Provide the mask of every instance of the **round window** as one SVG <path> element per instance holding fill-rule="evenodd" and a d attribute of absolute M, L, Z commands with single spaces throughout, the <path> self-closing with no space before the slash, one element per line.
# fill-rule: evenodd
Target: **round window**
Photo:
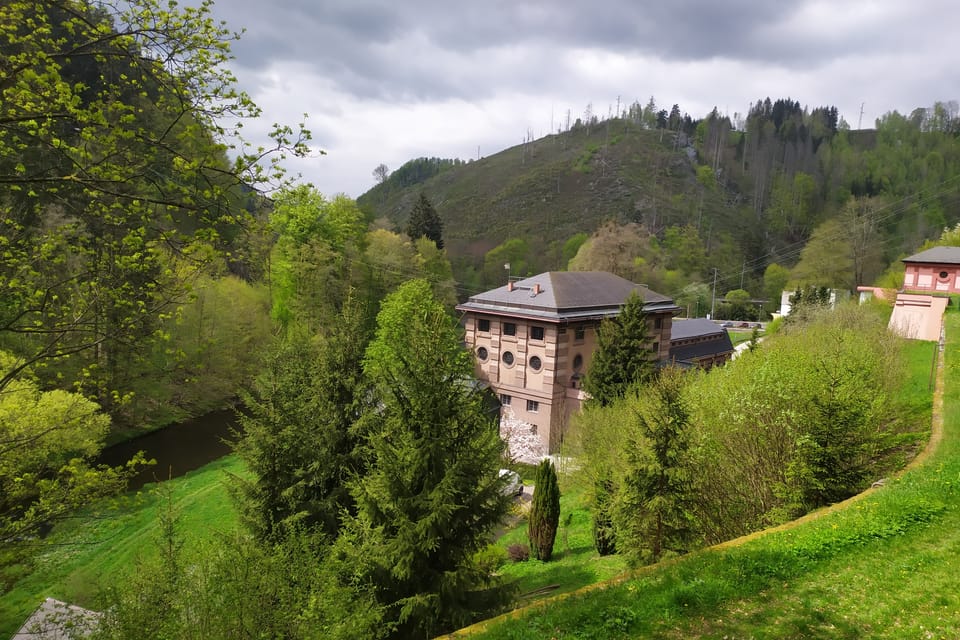
<path fill-rule="evenodd" d="M 504 364 L 511 367 L 514 363 L 514 357 L 513 353 L 509 351 L 504 351 L 501 357 Z"/>
<path fill-rule="evenodd" d="M 488 357 L 488 350 L 484 347 L 480 346 L 477 350 L 477 357 L 482 361 L 486 361 Z"/>
<path fill-rule="evenodd" d="M 946 271 L 941 271 L 939 274 L 939 278 L 942 279 L 947 279 L 948 275 L 948 272 Z"/>
<path fill-rule="evenodd" d="M 573 360 L 573 369 L 579 372 L 583 365 L 583 358 L 581 354 L 576 354 Z"/>
<path fill-rule="evenodd" d="M 535 371 L 539 371 L 542 367 L 542 362 L 539 356 L 534 356 L 530 358 L 529 363 L 530 368 Z"/>

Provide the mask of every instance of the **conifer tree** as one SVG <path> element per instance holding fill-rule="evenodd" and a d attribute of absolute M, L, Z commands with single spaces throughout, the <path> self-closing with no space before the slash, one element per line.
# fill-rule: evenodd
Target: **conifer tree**
<path fill-rule="evenodd" d="M 442 223 L 433 205 L 422 191 L 417 202 L 412 209 L 406 229 L 406 233 L 413 241 L 425 236 L 434 242 L 438 249 L 443 249 L 444 244 L 442 237 Z"/>
<path fill-rule="evenodd" d="M 617 317 L 606 319 L 602 322 L 598 334 L 598 344 L 583 385 L 594 401 L 606 406 L 624 395 L 629 387 L 648 381 L 655 373 L 655 356 L 650 348 L 652 340 L 648 326 L 643 299 L 634 291 L 628 298 Z"/>
<path fill-rule="evenodd" d="M 369 471 L 351 487 L 358 511 L 340 539 L 350 541 L 343 552 L 355 554 L 357 575 L 374 584 L 378 600 L 391 614 L 390 621 L 397 637 L 428 637 L 464 625 L 502 601 L 499 580 L 483 572 L 474 562 L 475 553 L 489 544 L 491 531 L 504 519 L 510 499 L 501 492 L 505 483 L 498 473 L 503 451 L 494 416 L 485 407 L 482 394 L 472 382 L 473 359 L 462 347 L 457 324 L 434 297 L 426 280 L 407 281 L 385 299 L 378 317 L 375 338 L 367 350 L 364 369 L 373 386 L 373 400 L 355 428 L 367 436 Z"/>
<path fill-rule="evenodd" d="M 685 552 L 693 529 L 687 510 L 691 491 L 686 456 L 689 445 L 687 431 L 689 416 L 682 396 L 684 373 L 673 367 L 663 371 L 651 388 L 652 393 L 641 397 L 642 404 L 636 411 L 637 435 L 630 443 L 626 458 L 626 472 L 617 496 L 616 514 L 617 536 L 625 550 L 646 561 L 658 562 L 666 551 Z"/>
<path fill-rule="evenodd" d="M 615 529 L 611 513 L 614 495 L 614 488 L 612 478 L 608 475 L 597 480 L 595 484 L 594 495 L 594 509 L 592 513 L 592 528 L 595 548 L 600 556 L 610 555 L 616 552 L 616 542 Z"/>
<path fill-rule="evenodd" d="M 535 485 L 528 521 L 528 536 L 531 552 L 534 558 L 544 561 L 551 559 L 559 522 L 560 510 L 560 494 L 556 472 L 551 460 L 545 459 L 540 464 L 537 470 Z"/>
<path fill-rule="evenodd" d="M 244 401 L 251 414 L 240 418 L 245 431 L 237 446 L 237 451 L 253 474 L 253 479 L 238 479 L 235 486 L 247 526 L 261 539 L 275 539 L 288 533 L 294 525 L 335 537 L 339 531 L 343 512 L 355 508 L 347 487 L 348 480 L 363 470 L 358 438 L 351 429 L 365 398 L 362 376 L 362 361 L 368 341 L 367 321 L 360 306 L 349 299 L 327 336 L 312 338 L 294 328 L 283 338 L 277 350 L 268 357 L 255 391 Z"/>

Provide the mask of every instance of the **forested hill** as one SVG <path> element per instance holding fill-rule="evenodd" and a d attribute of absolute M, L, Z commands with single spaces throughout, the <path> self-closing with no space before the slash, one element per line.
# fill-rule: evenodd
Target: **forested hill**
<path fill-rule="evenodd" d="M 755 102 L 745 116 L 732 120 L 715 112 L 700 121 L 659 110 L 659 118 L 647 118 L 646 109 L 632 108 L 617 118 L 576 123 L 564 131 L 522 144 L 473 162 L 422 158 L 406 164 L 358 199 L 362 207 L 398 229 L 403 229 L 416 198 L 424 192 L 442 218 L 444 238 L 458 281 L 479 288 L 502 282 L 507 261 L 514 275 L 566 268 L 587 235 L 600 231 L 591 254 L 578 258 L 581 267 L 608 268 L 673 293 L 691 283 L 710 281 L 716 268 L 722 290 L 742 288 L 763 297 L 764 275 L 770 266 L 794 280 L 849 287 L 875 280 L 887 265 L 960 220 L 960 122 L 955 101 L 917 109 L 907 116 L 892 111 L 878 121 L 877 129 L 850 131 L 833 107 L 807 108 L 790 99 Z M 824 255 L 832 256 L 824 272 Z"/>

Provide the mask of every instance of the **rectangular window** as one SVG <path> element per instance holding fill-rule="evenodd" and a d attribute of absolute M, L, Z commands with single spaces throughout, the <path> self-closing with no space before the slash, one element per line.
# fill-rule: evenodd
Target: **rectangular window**
<path fill-rule="evenodd" d="M 478 319 L 478 330 L 482 332 L 490 332 L 490 319 Z"/>
<path fill-rule="evenodd" d="M 510 406 L 511 404 L 512 398 L 510 395 L 506 394 L 502 394 L 501 393 L 500 398 L 501 405 L 506 406 Z"/>
<path fill-rule="evenodd" d="M 662 318 L 660 317 L 656 317 L 654 321 L 654 328 L 658 330 L 662 328 Z"/>
<path fill-rule="evenodd" d="M 575 340 L 580 341 L 584 340 L 585 333 L 585 329 L 582 327 L 578 327 L 575 329 L 574 338 Z"/>
<path fill-rule="evenodd" d="M 527 412 L 534 413 L 538 412 L 539 406 L 538 401 L 531 400 L 527 400 L 526 406 Z"/>
<path fill-rule="evenodd" d="M 540 341 L 544 340 L 544 327 L 540 326 L 531 326 L 531 336 L 530 334 L 531 339 Z"/>
<path fill-rule="evenodd" d="M 927 288 L 931 287 L 932 283 L 932 274 L 921 274 L 918 278 L 917 286 L 920 288 Z"/>
<path fill-rule="evenodd" d="M 516 336 L 516 324 L 512 323 L 503 323 L 503 335 Z"/>

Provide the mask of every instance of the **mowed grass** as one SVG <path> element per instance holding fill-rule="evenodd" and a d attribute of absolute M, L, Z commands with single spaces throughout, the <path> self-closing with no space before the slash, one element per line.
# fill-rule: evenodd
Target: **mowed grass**
<path fill-rule="evenodd" d="M 625 574 L 604 584 L 552 598 L 453 634 L 486 638 L 694 638 L 960 638 L 960 441 L 960 315 L 947 315 L 948 344 L 945 356 L 944 439 L 931 457 L 857 498 L 823 510 L 788 525 L 671 561 Z M 910 343 L 902 396 L 909 419 L 929 421 L 931 403 L 928 385 L 934 347 L 929 343 Z"/>
<path fill-rule="evenodd" d="M 47 596 L 95 609 L 98 594 L 103 587 L 113 584 L 141 558 L 156 553 L 158 513 L 169 508 L 177 515 L 177 529 L 187 546 L 237 528 L 238 516 L 227 491 L 228 473 L 240 475 L 244 472 L 241 462 L 234 456 L 228 456 L 186 475 L 159 485 L 149 485 L 140 492 L 98 505 L 57 526 L 49 536 L 35 546 L 23 548 L 23 576 L 11 590 L 0 597 L 0 638 L 10 637 L 25 619 Z"/>
<path fill-rule="evenodd" d="M 569 592 L 590 584 L 606 580 L 620 574 L 627 569 L 626 559 L 619 555 L 600 557 L 594 548 L 591 516 L 582 490 L 578 487 L 571 487 L 561 478 L 560 521 L 552 558 L 548 563 L 532 559 L 521 562 L 508 562 L 499 569 L 507 581 L 516 584 L 520 595 L 518 606 L 548 595 Z M 497 540 L 497 545 L 504 549 L 512 545 L 528 545 L 526 510 L 529 506 L 529 492 L 522 512 L 517 514 L 519 518 L 513 527 Z"/>

